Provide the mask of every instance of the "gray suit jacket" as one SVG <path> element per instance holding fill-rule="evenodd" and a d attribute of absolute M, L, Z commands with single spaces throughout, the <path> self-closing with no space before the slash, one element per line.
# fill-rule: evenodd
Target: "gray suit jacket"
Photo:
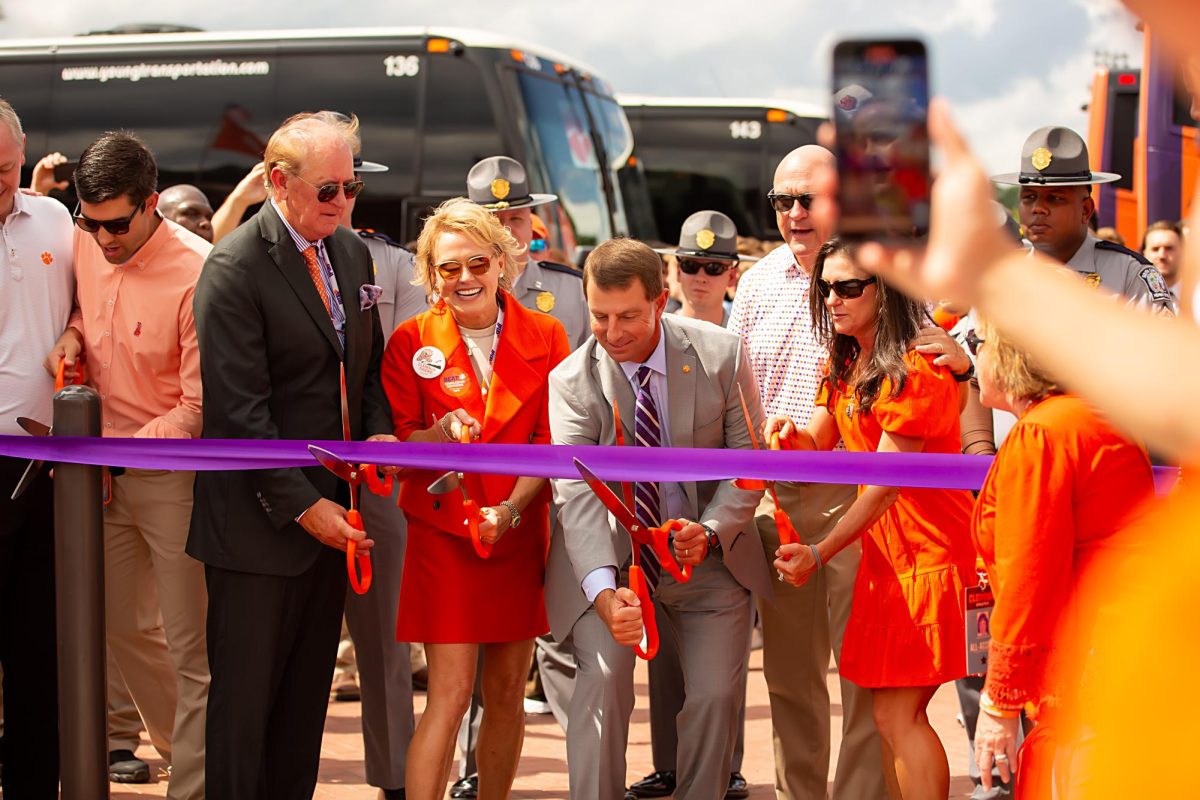
<path fill-rule="evenodd" d="M 740 337 L 712 324 L 664 314 L 661 331 L 666 340 L 668 422 L 671 443 L 677 448 L 752 448 L 736 388 L 740 383 L 756 427 L 762 424 L 763 414 L 757 387 Z M 546 577 L 546 603 L 553 635 L 561 642 L 589 606 L 580 584 L 592 570 L 606 566 L 621 568 L 631 559 L 631 541 L 582 480 L 552 480 L 558 513 L 552 537 Z M 626 442 L 633 442 L 635 395 L 622 369 L 591 337 L 550 374 L 550 420 L 553 443 L 575 445 L 615 444 L 612 399 L 618 400 Z M 683 484 L 690 520 L 716 520 L 724 565 L 745 588 L 769 600 L 773 599 L 772 581 L 753 517 L 762 493 L 738 490 L 727 480 Z"/>

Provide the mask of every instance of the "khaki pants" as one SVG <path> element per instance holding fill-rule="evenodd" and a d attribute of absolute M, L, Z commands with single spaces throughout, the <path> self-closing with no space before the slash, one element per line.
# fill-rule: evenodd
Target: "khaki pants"
<path fill-rule="evenodd" d="M 112 480 L 112 499 L 104 518 L 106 591 L 105 595 L 108 644 L 154 744 L 170 761 L 173 770 L 167 797 L 179 800 L 204 798 L 205 723 L 209 677 L 205 634 L 207 599 L 203 566 L 184 553 L 190 522 L 194 473 L 131 469 Z M 146 628 L 145 592 L 156 591 L 166 640 Z"/>
<path fill-rule="evenodd" d="M 831 707 L 826 680 L 831 652 L 839 659 L 843 633 L 849 616 L 861 548 L 857 543 L 843 550 L 801 588 L 777 582 L 774 604 L 759 602 L 764 642 L 763 654 L 764 672 L 771 704 L 776 768 L 776 796 L 782 800 L 823 800 L 826 796 L 830 754 Z M 832 794 L 833 800 L 873 800 L 887 798 L 881 763 L 881 744 L 873 721 L 870 692 L 841 678 L 843 736 Z M 856 498 L 856 486 L 780 482 L 775 489 L 803 543 L 814 544 L 823 540 Z M 780 543 L 773 517 L 774 503 L 767 492 L 755 515 L 769 563 Z"/>

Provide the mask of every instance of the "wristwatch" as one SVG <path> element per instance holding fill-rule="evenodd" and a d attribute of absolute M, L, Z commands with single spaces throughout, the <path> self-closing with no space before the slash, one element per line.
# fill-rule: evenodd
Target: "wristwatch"
<path fill-rule="evenodd" d="M 969 367 L 967 371 L 963 373 L 957 373 L 951 372 L 952 376 L 956 382 L 960 383 L 969 381 L 975 374 L 975 366 L 973 362 L 969 362 Z"/>
<path fill-rule="evenodd" d="M 520 525 L 522 517 L 515 503 L 509 500 L 500 501 L 500 505 L 504 506 L 510 513 L 511 520 L 510 527 L 515 529 Z"/>
<path fill-rule="evenodd" d="M 721 544 L 718 536 L 715 530 L 706 524 L 699 523 L 705 531 L 705 536 L 707 548 L 710 553 L 721 553 Z"/>

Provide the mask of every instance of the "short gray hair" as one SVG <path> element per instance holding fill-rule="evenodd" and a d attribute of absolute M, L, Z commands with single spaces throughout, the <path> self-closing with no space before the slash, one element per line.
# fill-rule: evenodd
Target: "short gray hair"
<path fill-rule="evenodd" d="M 24 136 L 22 126 L 19 118 L 15 111 L 7 100 L 0 98 L 0 124 L 6 126 L 18 144 L 22 142 Z"/>

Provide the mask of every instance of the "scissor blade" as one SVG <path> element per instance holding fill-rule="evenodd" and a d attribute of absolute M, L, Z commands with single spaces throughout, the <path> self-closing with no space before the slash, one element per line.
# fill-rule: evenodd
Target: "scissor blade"
<path fill-rule="evenodd" d="M 359 474 L 352 465 L 334 454 L 315 445 L 309 445 L 308 450 L 325 468 L 341 479 L 353 485 L 361 480 Z"/>
<path fill-rule="evenodd" d="M 755 432 L 755 428 L 746 403 L 743 390 L 739 382 L 737 386 L 743 416 L 755 451 L 761 448 Z"/>
<path fill-rule="evenodd" d="M 645 528 L 638 521 L 635 515 L 608 486 L 578 459 L 574 458 L 573 463 L 585 482 L 608 510 L 626 530 L 633 532 Z"/>
<path fill-rule="evenodd" d="M 340 371 L 340 405 L 343 434 L 343 438 L 346 442 L 351 440 L 351 429 L 348 405 L 345 367 L 344 362 L 339 365 Z"/>
<path fill-rule="evenodd" d="M 12 493 L 10 499 L 14 501 L 18 499 L 29 487 L 40 472 L 44 464 L 43 460 L 32 460 L 27 466 L 18 483 Z"/>
<path fill-rule="evenodd" d="M 18 425 L 29 434 L 33 436 L 43 437 L 51 435 L 52 431 L 51 427 L 31 418 L 20 416 L 16 418 Z"/>
<path fill-rule="evenodd" d="M 438 478 L 427 487 L 427 492 L 433 494 L 445 494 L 459 490 L 461 486 L 461 474 L 456 471 L 449 471 Z"/>

